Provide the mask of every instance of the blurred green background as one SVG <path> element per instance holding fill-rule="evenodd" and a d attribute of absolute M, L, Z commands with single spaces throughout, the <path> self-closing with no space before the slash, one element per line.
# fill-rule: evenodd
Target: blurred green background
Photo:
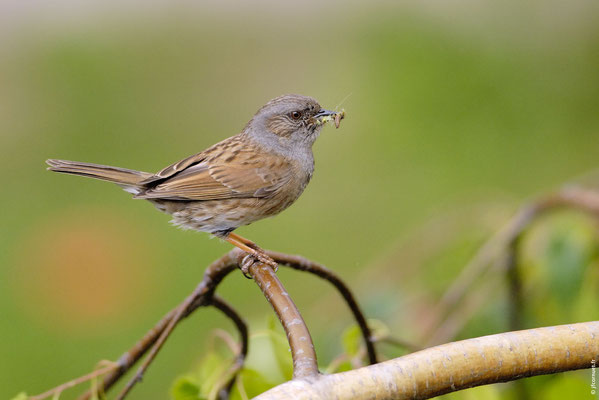
<path fill-rule="evenodd" d="M 303 255 L 338 271 L 354 289 L 368 316 L 384 321 L 395 336 L 421 344 L 428 313 L 479 246 L 527 200 L 583 176 L 599 166 L 599 6 L 595 0 L 551 1 L 506 1 L 300 2 L 293 4 L 215 2 L 120 2 L 86 3 L 64 0 L 57 2 L 0 2 L 0 161 L 4 173 L 0 259 L 0 398 L 9 398 L 22 390 L 34 395 L 88 371 L 101 359 L 115 359 L 197 285 L 207 264 L 231 248 L 229 244 L 168 226 L 169 217 L 107 183 L 45 172 L 45 158 L 62 158 L 154 171 L 236 133 L 263 103 L 283 93 L 311 95 L 331 109 L 341 103 L 348 114 L 339 131 L 327 126 L 315 145 L 316 175 L 300 200 L 281 215 L 238 230 L 264 247 Z M 528 327 L 597 319 L 596 225 L 584 216 L 566 213 L 542 222 L 525 246 Z M 195 366 L 203 354 L 212 328 L 232 326 L 214 310 L 200 310 L 177 330 L 131 398 L 165 399 L 175 378 Z M 310 326 L 322 366 L 343 351 L 338 338 L 353 321 L 329 285 L 283 268 L 278 272 Z M 478 313 L 456 336 L 462 338 L 506 331 L 507 323 L 503 278 L 493 276 L 497 286 L 477 303 Z M 252 282 L 235 273 L 218 289 L 259 331 L 272 311 Z M 589 371 L 538 380 L 537 389 L 557 398 L 564 392 L 589 396 Z M 502 386 L 458 393 L 459 398 L 513 396 L 511 389 Z M 402 353 L 385 347 L 388 357 Z"/>

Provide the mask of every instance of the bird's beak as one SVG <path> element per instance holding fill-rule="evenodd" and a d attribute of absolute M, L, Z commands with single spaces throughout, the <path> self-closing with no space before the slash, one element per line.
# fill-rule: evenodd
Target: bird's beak
<path fill-rule="evenodd" d="M 345 117 L 345 113 L 343 110 L 339 111 L 333 111 L 322 109 L 317 113 L 313 117 L 318 125 L 323 125 L 330 121 L 334 121 L 336 128 L 338 128 L 341 120 Z"/>
<path fill-rule="evenodd" d="M 314 115 L 315 118 L 319 118 L 331 116 L 335 115 L 336 113 L 335 111 L 331 111 L 323 109 L 321 109 L 318 113 Z"/>

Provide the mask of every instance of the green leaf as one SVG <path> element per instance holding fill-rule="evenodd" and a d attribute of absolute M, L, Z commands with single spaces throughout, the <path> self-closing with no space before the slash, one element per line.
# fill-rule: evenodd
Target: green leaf
<path fill-rule="evenodd" d="M 287 380 L 292 379 L 293 373 L 293 364 L 288 342 L 286 336 L 276 329 L 273 319 L 269 319 L 267 326 L 267 332 L 277 364 L 282 375 Z"/>
<path fill-rule="evenodd" d="M 176 380 L 171 389 L 171 395 L 174 400 L 202 400 L 207 398 L 209 394 L 216 385 L 222 383 L 222 379 L 227 370 L 230 366 L 230 359 L 221 355 L 216 351 L 212 350 L 201 360 L 195 372 L 180 377 Z"/>
<path fill-rule="evenodd" d="M 220 383 L 220 378 L 223 376 L 230 365 L 230 360 L 224 357 L 215 351 L 211 351 L 203 358 L 197 371 L 197 382 L 199 383 L 200 391 L 200 395 L 204 395 L 206 398 L 215 384 Z"/>
<path fill-rule="evenodd" d="M 375 337 L 384 337 L 390 335 L 391 333 L 389 326 L 382 321 L 377 319 L 368 319 L 367 324 L 370 329 L 372 333 Z"/>
<path fill-rule="evenodd" d="M 99 390 L 99 386 L 98 382 L 100 377 L 98 376 L 94 376 L 90 381 L 90 391 L 91 395 L 90 400 L 106 400 L 106 396 L 104 390 Z"/>
<path fill-rule="evenodd" d="M 354 325 L 344 331 L 342 337 L 342 342 L 345 353 L 351 358 L 357 356 L 359 352 L 362 337 L 360 329 L 357 325 Z"/>
<path fill-rule="evenodd" d="M 28 399 L 28 395 L 24 392 L 21 392 L 11 399 L 12 400 L 26 400 Z"/>
<path fill-rule="evenodd" d="M 173 400 L 200 400 L 200 389 L 196 381 L 193 377 L 189 376 L 185 376 L 177 379 L 173 385 L 171 389 L 171 396 Z"/>
<path fill-rule="evenodd" d="M 538 398 L 549 400 L 574 399 L 588 399 L 597 398 L 591 394 L 591 371 L 589 370 L 583 372 L 583 377 L 586 372 L 588 379 L 581 378 L 580 374 L 576 374 L 570 373 L 557 375 L 543 387 L 542 391 L 538 394 Z"/>
<path fill-rule="evenodd" d="M 348 360 L 339 364 L 336 369 L 332 373 L 342 372 L 349 371 L 353 369 L 353 367 L 350 361 Z"/>
<path fill-rule="evenodd" d="M 558 304 L 562 307 L 563 311 L 567 311 L 572 305 L 580 290 L 584 278 L 584 274 L 587 267 L 593 254 L 594 244 L 584 226 L 573 224 L 561 224 L 550 237 L 549 242 L 545 251 L 544 257 L 548 270 L 548 279 L 549 289 L 556 299 Z"/>
<path fill-rule="evenodd" d="M 267 380 L 262 374 L 255 370 L 251 369 L 243 369 L 240 373 L 236 381 L 236 384 L 231 393 L 230 400 L 241 400 L 254 397 L 270 389 L 275 386 L 275 384 Z M 245 395 L 243 397 L 240 392 L 240 387 L 239 383 L 240 381 Z"/>

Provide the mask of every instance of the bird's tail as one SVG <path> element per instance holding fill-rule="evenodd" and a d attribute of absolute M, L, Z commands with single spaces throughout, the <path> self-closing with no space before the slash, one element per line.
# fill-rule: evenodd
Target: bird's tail
<path fill-rule="evenodd" d="M 89 163 L 52 159 L 45 161 L 49 166 L 48 170 L 64 173 L 85 176 L 107 181 L 113 182 L 121 186 L 130 193 L 137 194 L 143 186 L 139 183 L 155 174 L 145 172 L 110 166 Z"/>

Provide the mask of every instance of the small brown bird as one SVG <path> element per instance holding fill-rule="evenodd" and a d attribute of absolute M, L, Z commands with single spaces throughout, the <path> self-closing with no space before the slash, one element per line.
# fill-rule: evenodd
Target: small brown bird
<path fill-rule="evenodd" d="M 291 205 L 301 194 L 312 177 L 314 166 L 312 146 L 326 122 L 334 121 L 337 128 L 345 113 L 324 110 L 315 99 L 300 95 L 291 94 L 278 97 L 270 101 L 259 110 L 240 133 L 216 144 L 204 151 L 186 158 L 161 170 L 156 174 L 96 164 L 52 159 L 46 161 L 51 171 L 80 175 L 113 182 L 133 194 L 135 199 L 147 199 L 160 210 L 173 216 L 172 223 L 187 229 L 208 232 L 233 244 L 261 261 L 276 267 L 276 263 L 259 247 L 251 241 L 233 233 L 236 228 L 279 213 Z"/>

